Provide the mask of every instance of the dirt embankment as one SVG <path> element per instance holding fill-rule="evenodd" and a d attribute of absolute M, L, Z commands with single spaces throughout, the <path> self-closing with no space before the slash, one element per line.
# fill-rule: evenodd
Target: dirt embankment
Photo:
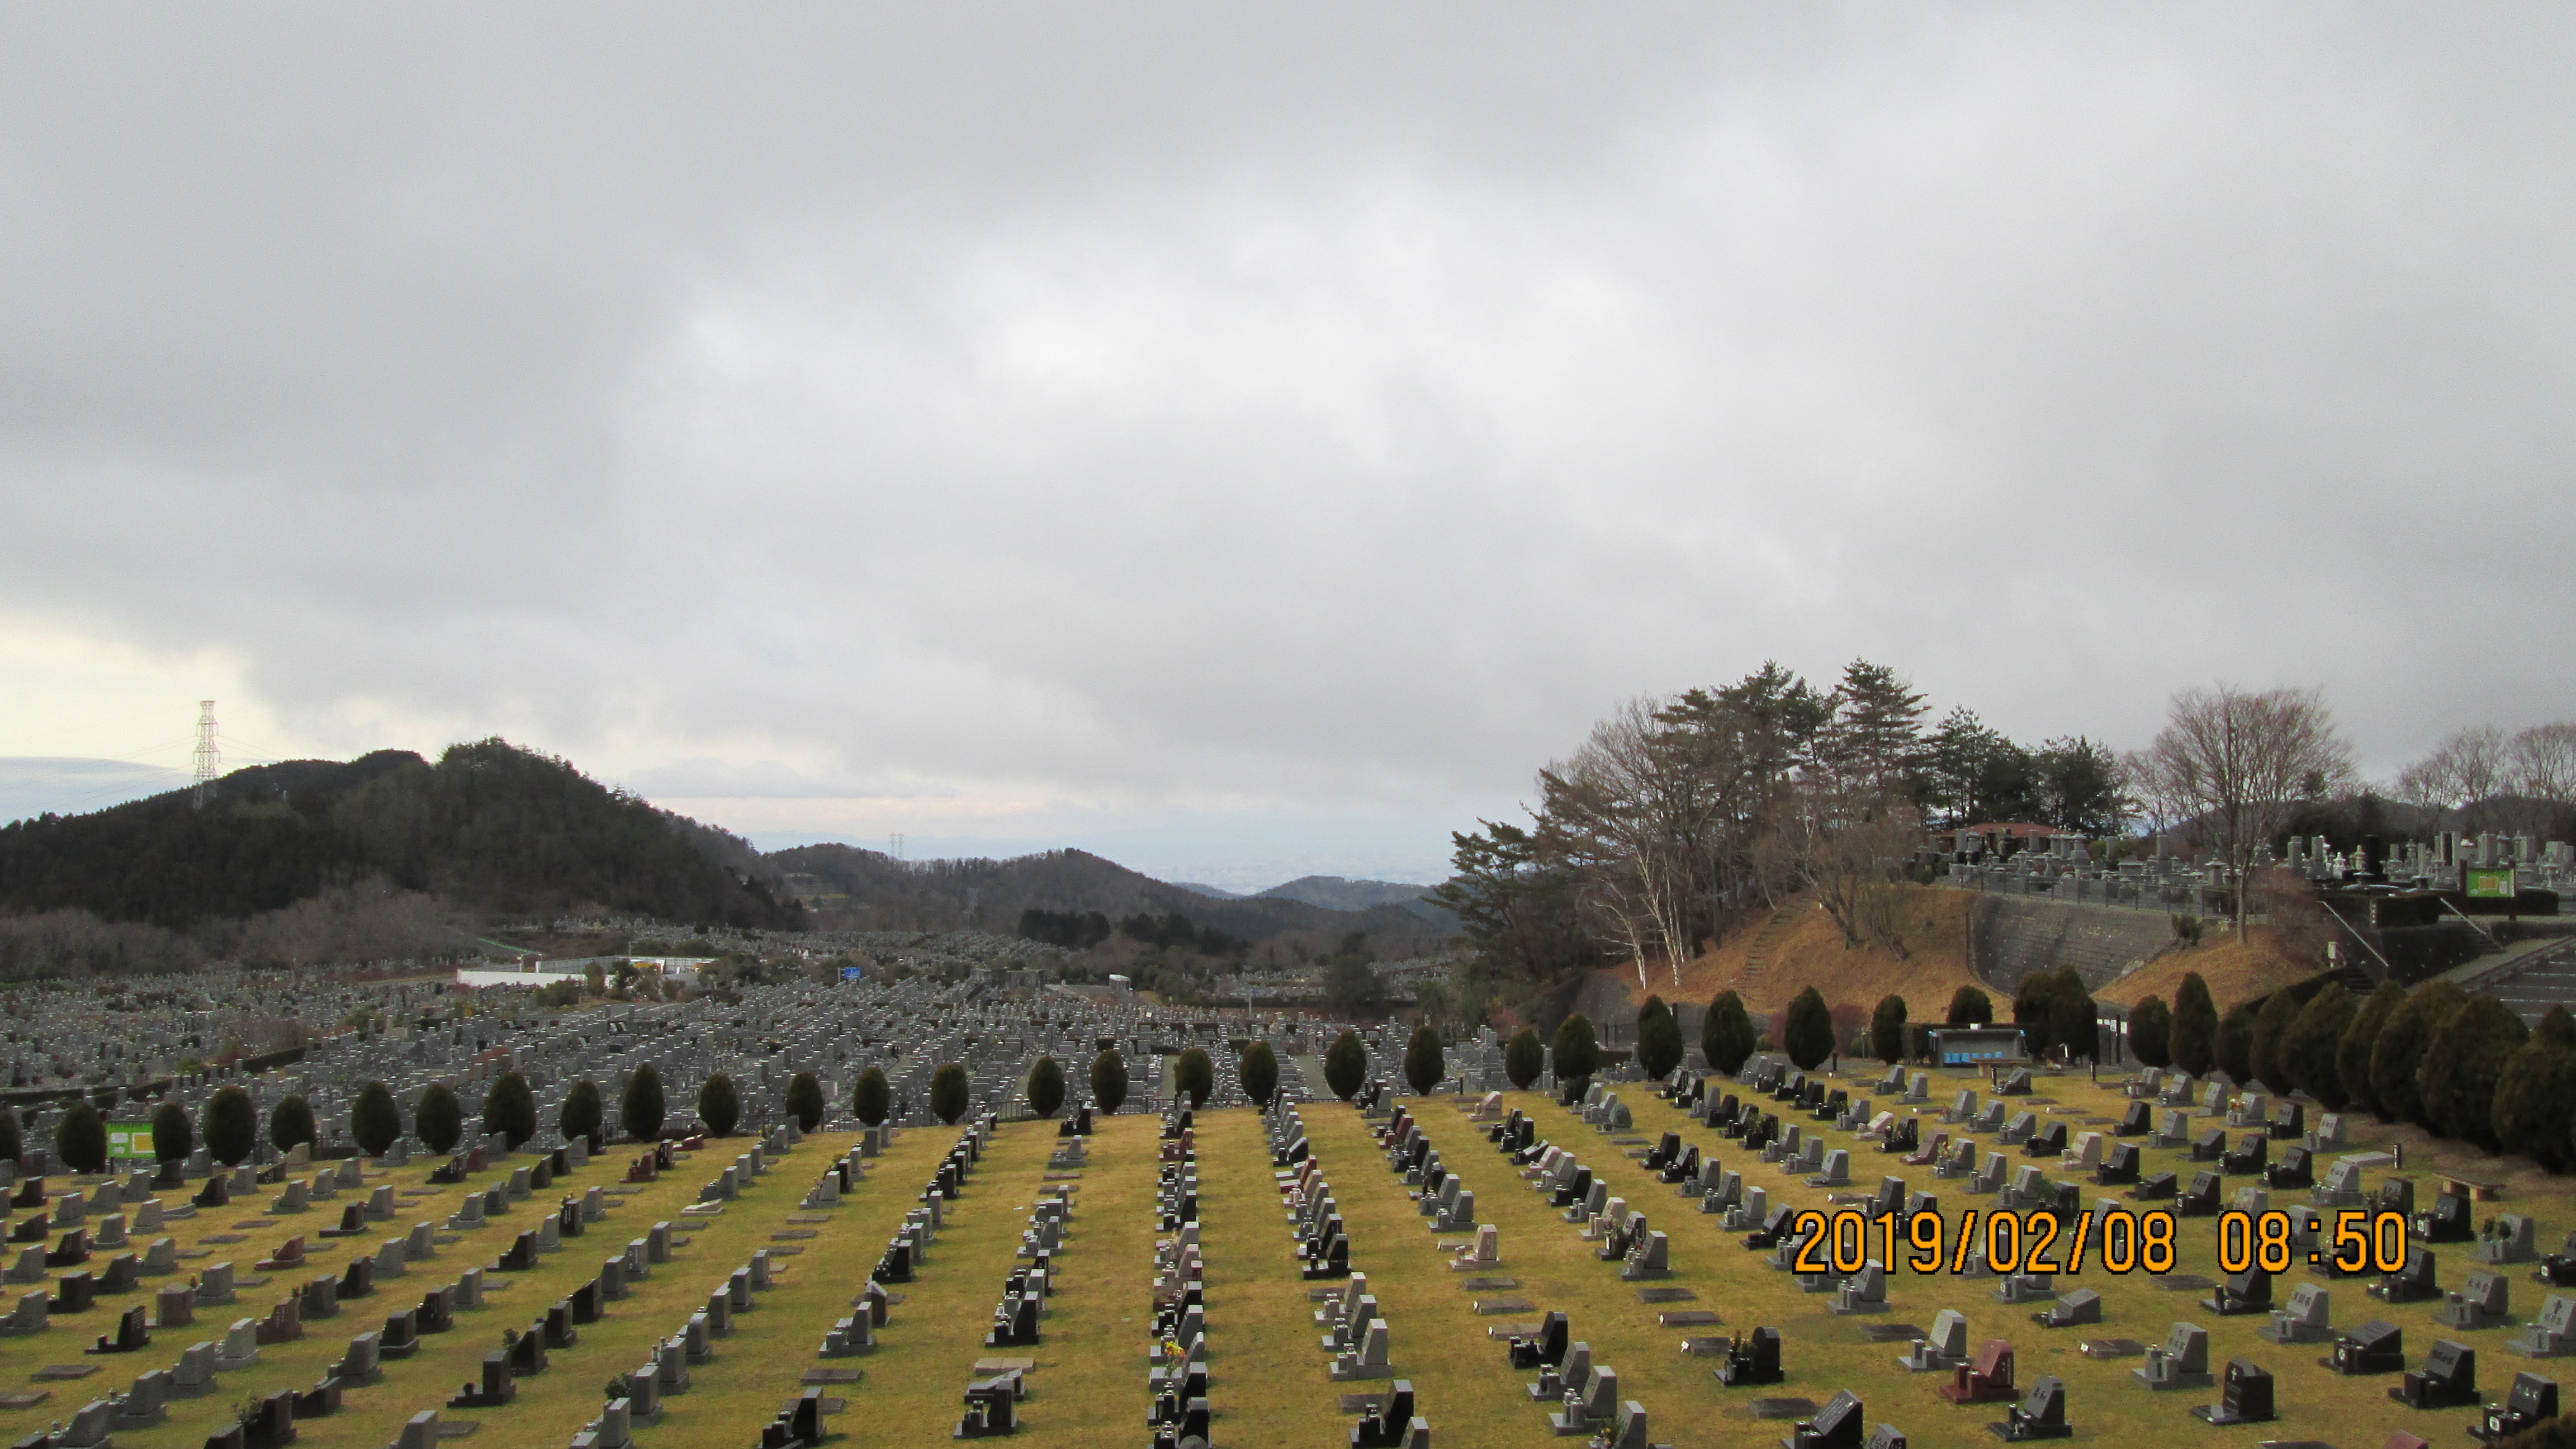
<path fill-rule="evenodd" d="M 1782 1010 L 1800 990 L 1813 985 L 1830 1005 L 1852 1004 L 1868 1010 L 1889 993 L 1905 997 L 1911 1020 L 1938 1018 L 1958 986 L 1976 984 L 1967 959 L 1967 912 L 1975 897 L 1967 892 L 1905 886 L 1895 928 L 1905 954 L 1874 945 L 1851 948 L 1829 916 L 1805 899 L 1793 901 L 1776 916 L 1759 912 L 1701 957 L 1683 964 L 1677 981 L 1669 963 L 1650 964 L 1642 988 L 1634 965 L 1597 973 L 1618 983 L 1632 1006 L 1650 992 L 1671 1001 L 1705 1004 L 1721 990 L 1735 989 L 1754 1013 Z"/>
<path fill-rule="evenodd" d="M 2247 941 L 2237 942 L 2232 932 L 2213 924 L 2209 940 L 2199 948 L 2179 949 L 2164 954 L 2095 993 L 2098 1000 L 2132 1006 L 2153 994 L 2171 1005 L 2186 973 L 2200 973 L 2221 1015 L 2236 1003 L 2261 997 L 2315 975 L 2320 968 L 2291 957 L 2270 927 L 2252 927 Z"/>

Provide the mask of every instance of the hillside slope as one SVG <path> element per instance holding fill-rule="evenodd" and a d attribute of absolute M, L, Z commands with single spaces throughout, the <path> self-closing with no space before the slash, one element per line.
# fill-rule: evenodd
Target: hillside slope
<path fill-rule="evenodd" d="M 297 761 L 236 771 L 217 782 L 202 810 L 184 790 L 72 818 L 48 816 L 0 827 L 0 910 L 31 913 L 67 909 L 172 929 L 257 915 L 373 879 L 473 909 L 522 914 L 586 905 L 692 923 L 784 928 L 801 922 L 800 908 L 777 900 L 756 876 L 709 857 L 732 839 L 605 788 L 565 763 L 493 739 L 450 747 L 434 765 L 407 751 L 381 751 L 349 762 Z"/>
<path fill-rule="evenodd" d="M 1163 882 L 1084 851 L 1068 849 L 1003 860 L 978 859 L 904 862 L 878 851 L 837 844 L 790 848 L 763 856 L 764 865 L 784 872 L 811 875 L 848 893 L 852 908 L 826 918 L 832 924 L 881 929 L 941 929 L 970 925 L 1008 932 L 1025 909 L 1103 913 L 1112 919 L 1136 914 L 1174 914 L 1246 941 L 1263 941 L 1296 931 L 1333 939 L 1352 931 L 1366 932 L 1380 955 L 1405 955 L 1434 947 L 1446 931 L 1392 904 L 1349 912 L 1276 897 L 1213 898 L 1184 886 Z"/>
<path fill-rule="evenodd" d="M 1678 985 L 1669 964 L 1650 964 L 1642 987 L 1634 964 L 1593 973 L 1602 983 L 1616 982 L 1622 999 L 1636 1006 L 1651 992 L 1669 1001 L 1704 1005 L 1722 990 L 1735 989 L 1754 1013 L 1780 1011 L 1803 987 L 1814 986 L 1830 1005 L 1872 1006 L 1889 993 L 1905 997 L 1911 1020 L 1940 1016 L 1958 986 L 1973 985 L 1997 994 L 1969 972 L 1966 942 L 1966 910 L 1972 898 L 1963 892 L 1907 887 L 1899 916 L 1899 933 L 1908 953 L 1903 957 L 1877 947 L 1849 948 L 1829 916 L 1801 898 L 1780 911 L 1775 932 L 1771 915 L 1757 915 L 1704 954 L 1682 966 Z"/>

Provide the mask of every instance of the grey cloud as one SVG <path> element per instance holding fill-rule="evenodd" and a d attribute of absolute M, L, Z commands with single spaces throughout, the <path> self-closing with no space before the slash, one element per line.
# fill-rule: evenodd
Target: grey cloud
<path fill-rule="evenodd" d="M 1150 8 L 1058 14 L 968 6 L 932 11 L 539 7 L 492 26 L 426 9 L 155 14 L 146 26 L 57 7 L 0 22 L 0 608 L 63 610 L 159 648 L 235 647 L 280 715 L 322 732 L 349 701 L 524 735 L 673 797 L 1003 793 L 1132 811 L 1383 811 L 1431 827 L 1510 795 L 1619 697 L 1730 677 L 1772 655 L 1816 673 L 1868 653 L 2015 732 L 2143 739 L 2172 688 L 2216 677 L 2324 685 L 2383 769 L 2465 720 L 2521 724 L 2567 712 L 2533 664 L 2576 643 L 2552 596 L 2576 526 L 2561 498 L 2571 374 L 2569 16 L 2499 8 L 2482 28 L 2406 8 L 1961 9 Z"/>

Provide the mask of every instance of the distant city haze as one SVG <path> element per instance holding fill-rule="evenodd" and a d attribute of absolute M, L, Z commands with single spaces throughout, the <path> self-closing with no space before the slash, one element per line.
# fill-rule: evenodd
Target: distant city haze
<path fill-rule="evenodd" d="M 481 16 L 401 3 L 353 10 L 0 10 L 0 677 L 0 818 L 89 809 L 185 782 L 198 700 L 215 699 L 228 765 L 505 738 L 766 847 L 833 839 L 922 859 L 1079 846 L 1158 877 L 1250 892 L 1309 874 L 1427 884 L 1446 876 L 1451 834 L 1534 801 L 1533 774 L 1626 700 L 1736 680 L 1770 658 L 1821 682 L 1868 658 L 2016 740 L 2146 745 L 2178 689 L 2318 687 L 2368 779 L 2386 781 L 2462 726 L 2522 729 L 2569 716 L 2567 418 L 2576 415 L 2576 10 L 2412 7 L 1226 6 L 633 9 L 603 46 L 593 11 L 538 4 L 496 33 Z"/>

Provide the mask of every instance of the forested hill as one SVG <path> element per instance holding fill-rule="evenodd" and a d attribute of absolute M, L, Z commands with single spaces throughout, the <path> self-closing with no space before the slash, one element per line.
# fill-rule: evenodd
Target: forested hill
<path fill-rule="evenodd" d="M 435 765 L 408 751 L 381 751 L 350 762 L 298 761 L 234 771 L 217 782 L 202 810 L 184 790 L 81 816 L 47 816 L 0 827 L 0 910 L 85 909 L 103 918 L 181 928 L 206 920 L 244 918 L 375 876 L 473 908 L 518 915 L 590 904 L 679 922 L 784 928 L 802 924 L 802 910 L 725 857 L 757 858 L 742 841 L 609 790 L 565 763 L 493 739 L 449 747 Z"/>
<path fill-rule="evenodd" d="M 1102 914 L 1109 917 L 1174 914 L 1242 941 L 1258 942 L 1293 931 L 1311 931 L 1334 938 L 1355 930 L 1369 934 L 1382 954 L 1432 948 L 1447 930 L 1393 904 L 1346 912 L 1291 899 L 1259 897 L 1220 899 L 1150 877 L 1084 851 L 1068 849 L 997 861 L 986 859 L 903 862 L 881 852 L 829 843 L 770 852 L 761 859 L 768 868 L 812 877 L 849 894 L 854 924 L 872 927 L 934 929 L 969 923 L 1009 932 L 1024 910 Z"/>

